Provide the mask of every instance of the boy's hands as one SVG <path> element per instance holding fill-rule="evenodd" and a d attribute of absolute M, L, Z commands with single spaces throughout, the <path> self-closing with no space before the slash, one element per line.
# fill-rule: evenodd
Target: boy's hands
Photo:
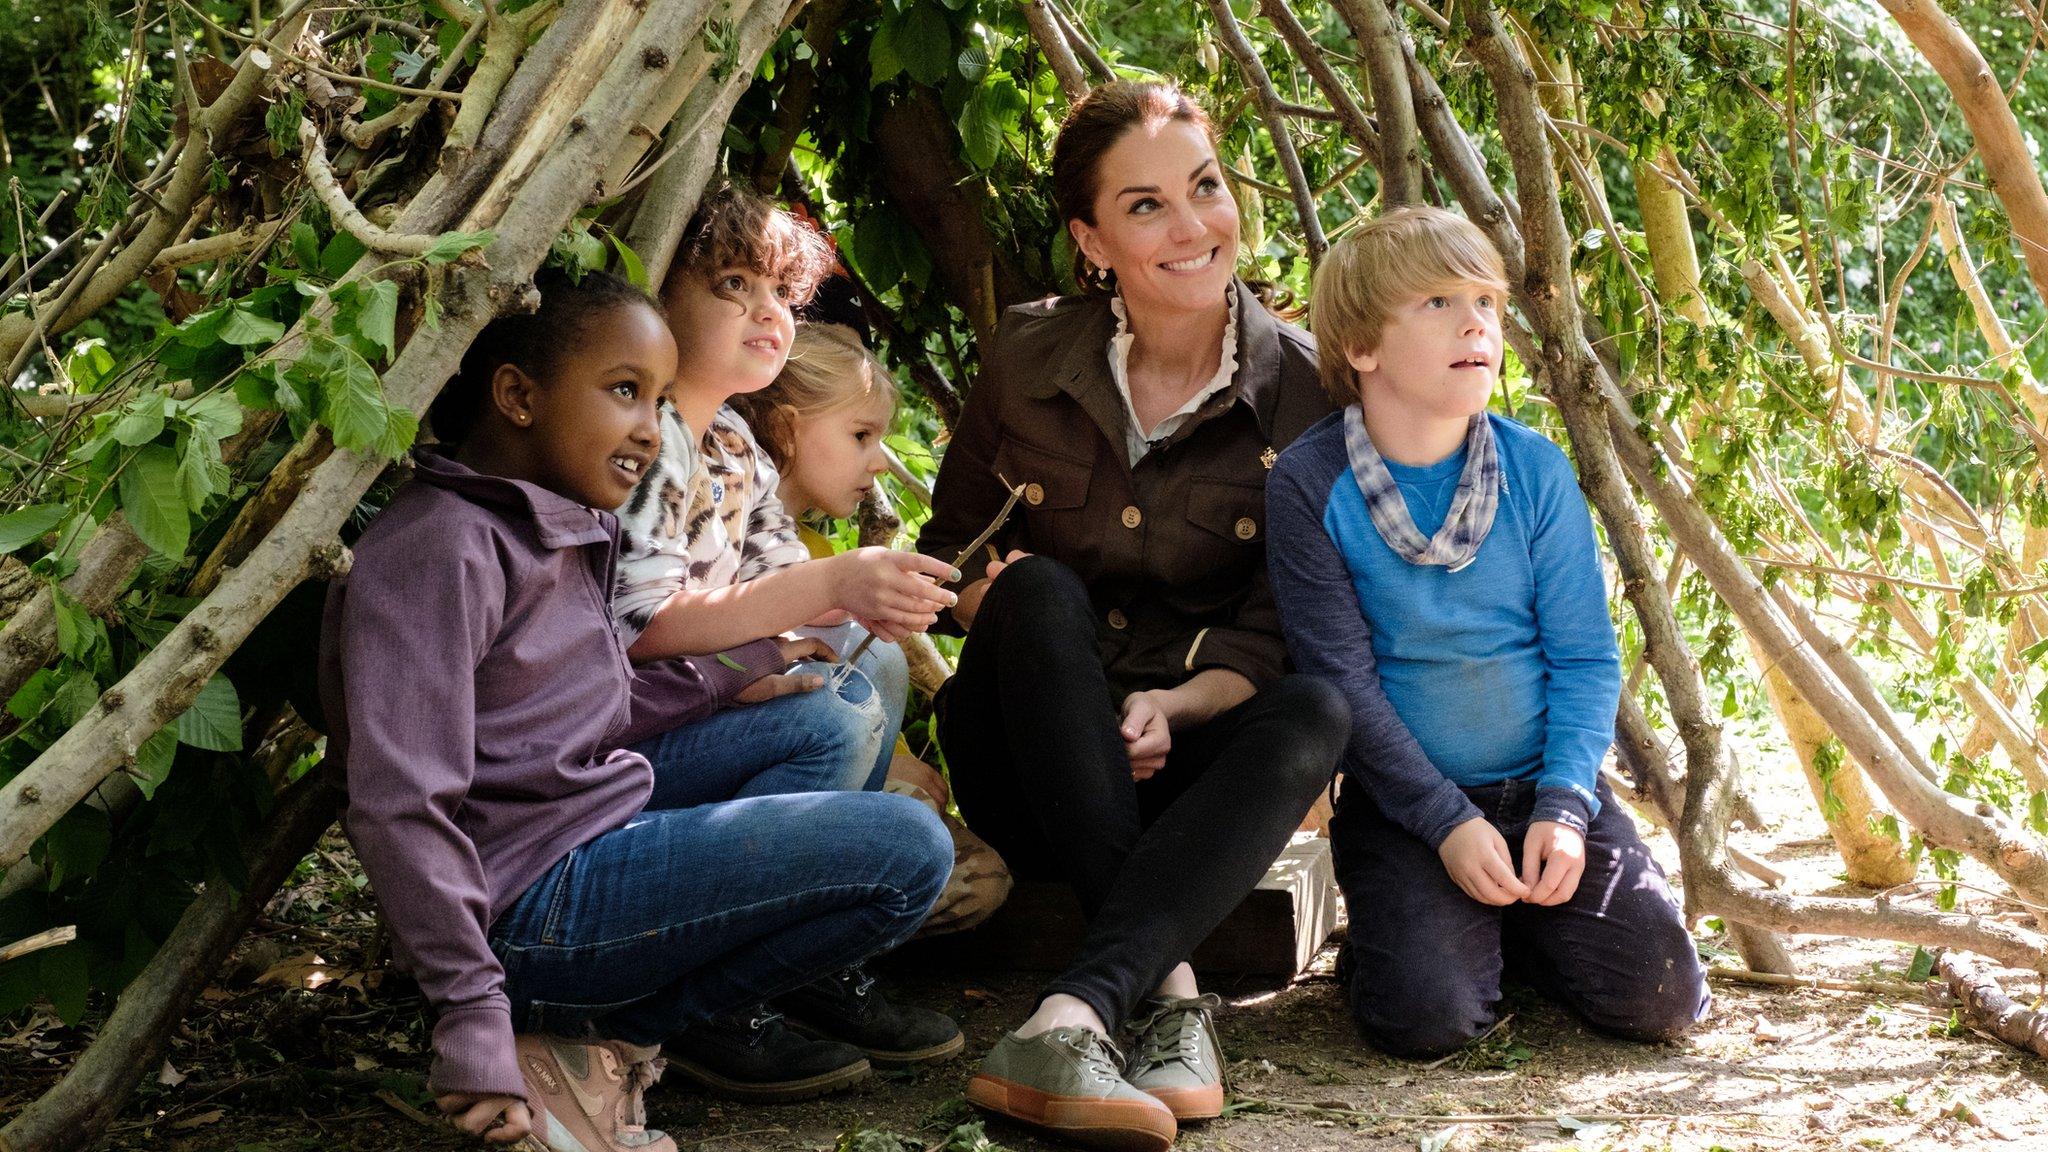
<path fill-rule="evenodd" d="M 755 681 L 733 697 L 735 702 L 743 704 L 759 703 L 786 695 L 814 690 L 823 685 L 824 679 L 820 674 L 778 672 Z M 811 637 L 794 637 L 775 640 L 785 668 L 802 661 L 837 662 L 837 656 L 833 649 L 822 641 Z"/>
<path fill-rule="evenodd" d="M 1529 897 L 1530 887 L 1516 876 L 1505 839 L 1483 817 L 1473 817 L 1458 825 L 1440 845 L 1438 851 L 1448 873 L 1461 890 L 1476 901 L 1493 906 L 1505 906 Z"/>
<path fill-rule="evenodd" d="M 1585 847 L 1583 834 L 1568 825 L 1552 821 L 1540 821 L 1529 825 L 1522 852 L 1523 869 L 1521 881 L 1530 892 L 1523 898 L 1533 904 L 1551 906 L 1566 903 L 1574 894 L 1585 868 Z"/>
<path fill-rule="evenodd" d="M 835 565 L 834 603 L 848 612 L 881 642 L 894 643 L 913 633 L 925 632 L 936 620 L 938 611 L 956 604 L 959 597 L 940 585 L 960 574 L 946 562 L 918 553 L 872 546 L 848 551 L 823 562 Z"/>
<path fill-rule="evenodd" d="M 442 1113 L 449 1116 L 456 1127 L 468 1134 L 481 1136 L 488 1142 L 495 1144 L 510 1144 L 530 1134 L 531 1118 L 527 1104 L 520 1097 L 483 1095 L 470 1093 L 450 1093 L 436 1097 L 436 1105 Z"/>
<path fill-rule="evenodd" d="M 1119 732 L 1126 743 L 1133 779 L 1139 782 L 1148 779 L 1164 767 L 1171 747 L 1171 735 L 1166 707 L 1166 692 L 1157 690 L 1134 692 L 1125 699 Z"/>
<path fill-rule="evenodd" d="M 1009 565 L 1031 555 L 1021 550 L 1013 550 L 1001 560 L 992 560 L 986 566 L 984 577 L 963 589 L 953 609 L 954 618 L 963 631 L 969 629 L 978 611 L 979 606 L 996 577 Z"/>

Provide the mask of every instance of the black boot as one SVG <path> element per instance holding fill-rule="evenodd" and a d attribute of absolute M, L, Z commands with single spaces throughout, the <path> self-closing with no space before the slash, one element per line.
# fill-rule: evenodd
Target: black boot
<path fill-rule="evenodd" d="M 805 1100 L 855 1084 L 872 1076 L 872 1068 L 860 1050 L 850 1045 L 804 1036 L 785 1026 L 782 1015 L 762 1006 L 745 1015 L 693 1025 L 662 1046 L 669 1068 L 720 1095 L 751 1102 L 775 1103 Z"/>
<path fill-rule="evenodd" d="M 965 1043 L 956 1022 L 941 1013 L 923 1008 L 895 1005 L 886 1000 L 864 968 L 857 964 L 819 980 L 781 998 L 776 1005 L 788 1014 L 790 1026 L 807 1034 L 845 1042 L 859 1048 L 873 1064 L 898 1067 L 940 1060 L 960 1052 Z"/>

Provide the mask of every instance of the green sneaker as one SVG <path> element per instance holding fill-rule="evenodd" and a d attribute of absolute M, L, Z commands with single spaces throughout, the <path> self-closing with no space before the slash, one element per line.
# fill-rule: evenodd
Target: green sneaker
<path fill-rule="evenodd" d="M 1128 1083 L 1164 1103 L 1179 1121 L 1217 1118 L 1222 1114 L 1225 1098 L 1223 1063 L 1212 1014 L 1222 1003 L 1216 994 L 1207 994 L 1193 998 L 1149 998 L 1144 1005 L 1145 1014 L 1128 1024 L 1134 1034 L 1133 1054 L 1124 1074 Z"/>
<path fill-rule="evenodd" d="M 969 1103 L 1027 1124 L 1035 1125 L 1084 1144 L 1117 1152 L 1166 1152 L 1177 1133 L 1173 1114 L 1158 1100 L 1128 1084 L 1120 1073 L 1121 1056 L 1106 1037 L 1082 1027 L 1061 1027 L 1025 1039 L 1007 1033 L 997 1043 L 966 1088 Z"/>

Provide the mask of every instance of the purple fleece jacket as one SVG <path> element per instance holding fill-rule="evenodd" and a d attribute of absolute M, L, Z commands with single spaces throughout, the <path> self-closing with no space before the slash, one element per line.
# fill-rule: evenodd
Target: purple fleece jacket
<path fill-rule="evenodd" d="M 503 972 L 486 939 L 494 919 L 572 848 L 621 826 L 642 808 L 653 786 L 648 761 L 621 746 L 709 714 L 753 680 L 783 667 L 772 640 L 726 653 L 739 669 L 709 657 L 630 666 L 608 611 L 617 532 L 615 519 L 531 484 L 477 473 L 435 449 L 415 451 L 416 471 L 355 547 L 352 571 L 330 589 L 323 628 L 320 687 L 331 730 L 328 753 L 346 765 L 349 797 L 345 828 L 369 876 L 401 960 L 436 1011 L 434 1090 L 524 1096 Z"/>

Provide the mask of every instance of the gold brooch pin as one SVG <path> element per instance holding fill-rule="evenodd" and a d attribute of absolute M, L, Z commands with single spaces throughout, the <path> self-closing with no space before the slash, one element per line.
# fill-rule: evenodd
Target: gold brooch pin
<path fill-rule="evenodd" d="M 1277 453 L 1270 445 L 1264 449 L 1260 455 L 1260 461 L 1265 469 L 1270 470 L 1273 468 L 1277 459 Z"/>

